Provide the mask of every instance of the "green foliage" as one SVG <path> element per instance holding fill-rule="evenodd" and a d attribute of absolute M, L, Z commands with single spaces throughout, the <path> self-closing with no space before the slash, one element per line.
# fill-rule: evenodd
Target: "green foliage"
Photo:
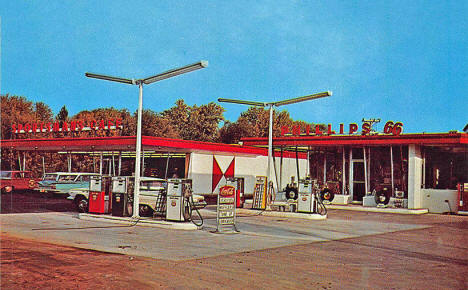
<path fill-rule="evenodd" d="M 143 110 L 142 121 L 142 135 L 190 140 L 213 142 L 236 143 L 243 137 L 268 137 L 269 110 L 257 107 L 251 107 L 242 113 L 236 122 L 225 121 L 224 126 L 220 128 L 220 122 L 224 120 L 224 108 L 213 102 L 199 106 L 195 105 L 189 106 L 180 98 L 174 106 L 159 113 L 148 109 Z M 65 104 L 54 118 L 61 123 L 81 120 L 88 124 L 93 121 L 121 119 L 122 127 L 116 130 L 98 130 L 67 132 L 12 134 L 11 125 L 28 123 L 53 122 L 54 117 L 52 111 L 48 105 L 42 102 L 31 103 L 25 97 L 17 96 L 1 95 L 1 139 L 7 139 L 12 138 L 79 137 L 132 136 L 136 136 L 136 111 L 132 116 L 127 109 L 101 108 L 89 111 L 82 111 L 73 116 L 69 117 Z M 39 176 L 42 172 L 42 156 L 45 156 L 46 172 L 67 170 L 65 154 L 43 153 L 39 155 L 32 152 L 26 154 L 26 168 L 32 170 Z M 293 121 L 287 111 L 279 111 L 274 110 L 273 136 L 280 136 L 282 126 L 300 125 L 303 129 L 309 124 L 302 121 Z M 91 171 L 95 170 L 92 156 L 73 155 L 73 168 L 83 171 Z M 5 149 L 2 153 L 2 169 L 19 169 L 18 153 Z M 325 126 L 321 125 L 323 131 Z"/>
<path fill-rule="evenodd" d="M 56 117 L 56 120 L 64 122 L 68 121 L 68 109 L 67 111 L 65 104 L 60 110 Z"/>
<path fill-rule="evenodd" d="M 182 99 L 176 101 L 175 106 L 162 112 L 161 116 L 167 120 L 182 139 L 191 140 L 215 142 L 219 142 L 219 124 L 224 118 L 223 116 L 224 108 L 212 102 L 206 105 L 199 106 L 195 105 L 191 107 L 187 105 Z"/>

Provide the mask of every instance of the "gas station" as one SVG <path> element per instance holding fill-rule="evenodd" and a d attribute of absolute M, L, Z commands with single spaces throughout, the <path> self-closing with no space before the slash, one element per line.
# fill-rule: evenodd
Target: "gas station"
<path fill-rule="evenodd" d="M 183 221 L 191 219 L 182 213 L 191 194 L 207 197 L 217 197 L 223 186 L 234 186 L 236 194 L 235 207 L 242 207 L 245 199 L 255 197 L 257 204 L 254 208 L 265 209 L 267 205 L 267 181 L 266 177 L 268 150 L 256 147 L 194 141 L 142 136 L 142 162 L 143 166 L 141 184 L 152 182 L 159 185 L 154 188 L 143 188 L 139 193 L 155 194 L 154 201 L 161 205 L 154 207 L 160 210 L 170 210 L 172 204 L 177 203 L 172 207 L 177 210 L 178 218 L 167 218 L 174 221 Z M 121 216 L 135 216 L 132 207 L 133 202 L 134 176 L 131 171 L 126 171 L 122 168 L 131 168 L 134 162 L 135 137 L 120 137 L 25 139 L 2 140 L 1 148 L 17 151 L 19 159 L 25 160 L 30 152 L 43 154 L 43 163 L 48 164 L 47 155 L 53 153 L 67 155 L 69 172 L 73 172 L 75 167 L 72 161 L 74 155 L 98 157 L 98 166 L 94 167 L 95 178 L 91 178 L 89 192 L 90 209 L 99 208 L 94 213 Z M 295 178 L 298 171 L 305 172 L 307 165 L 306 154 L 291 152 L 275 152 L 275 170 L 280 180 Z M 93 192 L 102 192 L 95 198 L 103 204 L 94 205 L 91 197 Z M 174 213 L 167 211 L 163 214 L 171 217 Z M 119 201 L 125 201 L 125 205 Z M 168 175 L 174 173 L 173 177 Z"/>
<path fill-rule="evenodd" d="M 85 188 L 89 202 L 87 208 L 90 214 L 103 214 L 140 220 L 140 214 L 151 209 L 152 216 L 178 222 L 191 221 L 199 227 L 204 223 L 194 200 L 194 195 L 217 198 L 217 229 L 235 226 L 236 208 L 248 206 L 255 210 L 297 213 L 298 218 L 310 215 L 327 218 L 327 207 L 350 204 L 370 208 L 396 208 L 438 213 L 468 211 L 468 172 L 467 168 L 468 134 L 455 131 L 441 134 L 403 134 L 403 122 L 388 121 L 381 133 L 372 128 L 380 119 L 362 120 L 361 128 L 355 123 L 349 124 L 349 130 L 342 124 L 335 128 L 330 123 L 325 131 L 318 125 L 302 127 L 297 126 L 281 128 L 281 137 L 273 137 L 273 108 L 285 105 L 332 96 L 330 91 L 274 102 L 262 102 L 219 98 L 218 102 L 223 102 L 269 108 L 269 133 L 267 138 L 242 138 L 242 145 L 236 145 L 142 136 L 142 108 L 143 86 L 182 74 L 207 67 L 206 60 L 142 79 L 132 79 L 87 73 L 85 77 L 139 86 L 136 136 L 22 139 L 2 140 L 0 147 L 18 152 L 19 169 L 25 170 L 26 152 L 51 152 L 67 155 L 68 172 L 73 172 L 72 155 L 79 155 L 93 158 L 93 171 L 89 180 L 89 188 Z M 23 124 L 12 124 L 12 133 L 74 132 L 118 129 L 122 127 L 122 119 Z M 191 215 L 196 211 L 202 223 L 195 222 Z M 44 155 L 42 159 L 44 177 L 46 172 Z M 100 166 L 94 165 L 97 156 Z"/>

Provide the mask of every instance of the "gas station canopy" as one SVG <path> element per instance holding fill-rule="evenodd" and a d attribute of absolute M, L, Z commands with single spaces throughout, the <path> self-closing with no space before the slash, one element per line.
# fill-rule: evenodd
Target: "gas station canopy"
<path fill-rule="evenodd" d="M 13 149 L 19 151 L 66 151 L 70 152 L 79 151 L 87 151 L 91 152 L 104 151 L 135 151 L 136 136 L 120 136 L 118 137 L 100 137 L 78 138 L 58 138 L 36 139 L 21 139 L 1 140 L 0 145 L 1 149 Z M 231 155 L 262 155 L 266 156 L 268 153 L 266 149 L 256 147 L 196 141 L 156 137 L 142 136 L 142 147 L 144 150 L 153 151 L 179 153 L 189 153 L 193 152 L 204 153 L 211 153 Z M 283 157 L 295 157 L 293 152 L 284 152 Z"/>

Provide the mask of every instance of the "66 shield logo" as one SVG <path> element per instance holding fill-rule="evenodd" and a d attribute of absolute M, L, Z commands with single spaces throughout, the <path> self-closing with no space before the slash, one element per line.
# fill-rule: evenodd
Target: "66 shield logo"
<path fill-rule="evenodd" d="M 234 186 L 226 185 L 221 187 L 220 186 L 220 190 L 219 195 L 223 197 L 233 197 L 235 194 L 235 188 Z"/>

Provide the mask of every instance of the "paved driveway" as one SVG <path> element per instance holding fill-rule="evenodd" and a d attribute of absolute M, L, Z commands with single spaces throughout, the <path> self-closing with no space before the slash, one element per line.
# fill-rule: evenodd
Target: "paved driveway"
<path fill-rule="evenodd" d="M 1 215 L 2 232 L 23 237 L 82 248 L 114 253 L 176 261 L 244 252 L 294 245 L 352 238 L 408 230 L 425 228 L 427 225 L 376 220 L 349 220 L 341 215 L 337 216 L 330 214 L 328 219 L 320 221 L 260 216 L 239 216 L 237 226 L 240 232 L 233 234 L 225 234 L 213 233 L 216 227 L 215 210 L 205 209 L 201 212 L 205 219 L 204 229 L 195 231 L 171 230 L 137 225 L 133 226 L 121 225 L 104 221 L 92 221 L 79 219 L 77 214 L 72 212 L 63 212 L 8 214 Z"/>

